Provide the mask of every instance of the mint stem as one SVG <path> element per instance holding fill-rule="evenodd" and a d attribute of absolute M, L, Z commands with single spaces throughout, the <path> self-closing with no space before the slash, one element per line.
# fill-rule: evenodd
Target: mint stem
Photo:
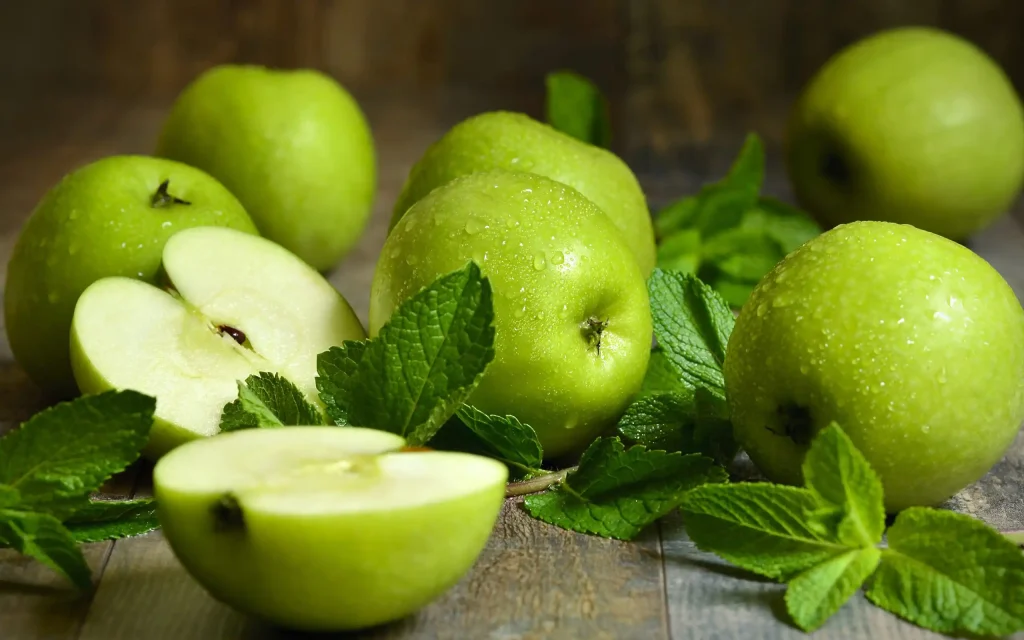
<path fill-rule="evenodd" d="M 543 491 L 556 484 L 563 482 L 567 475 L 577 469 L 577 467 L 573 467 L 559 471 L 547 474 L 526 480 L 517 482 L 509 483 L 506 487 L 505 494 L 506 498 L 511 497 L 520 496 Z"/>

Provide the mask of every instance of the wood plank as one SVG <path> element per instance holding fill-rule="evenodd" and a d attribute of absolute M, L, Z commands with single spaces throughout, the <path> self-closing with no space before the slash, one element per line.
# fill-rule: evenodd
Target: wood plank
<path fill-rule="evenodd" d="M 355 635 L 364 638 L 431 638 L 459 640 L 483 637 L 530 640 L 543 638 L 646 639 L 668 638 L 659 545 L 654 528 L 635 543 L 623 543 L 567 532 L 529 518 L 513 500 L 508 502 L 483 554 L 470 574 L 439 600 L 408 620 Z M 159 533 L 118 542 L 80 636 L 81 640 L 212 638 L 252 638 L 277 637 L 278 631 L 245 617 L 214 601 L 186 574 Z"/>

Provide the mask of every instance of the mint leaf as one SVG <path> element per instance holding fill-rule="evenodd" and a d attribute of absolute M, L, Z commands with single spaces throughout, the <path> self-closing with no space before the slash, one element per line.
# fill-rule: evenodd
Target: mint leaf
<path fill-rule="evenodd" d="M 674 366 L 669 361 L 663 350 L 659 347 L 655 347 L 651 353 L 649 362 L 641 390 L 641 395 L 648 395 L 664 393 L 669 393 L 682 396 L 692 401 L 694 391 L 693 387 L 683 383 Z"/>
<path fill-rule="evenodd" d="M 868 462 L 841 428 L 834 422 L 815 436 L 802 464 L 802 472 L 807 488 L 825 504 L 817 516 L 835 522 L 830 528 L 836 531 L 840 542 L 853 546 L 872 546 L 880 543 L 885 527 L 885 517 L 882 482 Z"/>
<path fill-rule="evenodd" d="M 222 433 L 247 428 L 291 426 L 312 426 L 325 424 L 324 418 L 317 407 L 310 403 L 302 392 L 291 382 L 275 373 L 263 372 L 256 375 L 250 375 L 244 382 L 238 381 L 239 398 L 224 407 L 220 427 Z"/>
<path fill-rule="evenodd" d="M 756 206 L 745 213 L 740 228 L 763 231 L 778 243 L 784 255 L 786 255 L 821 233 L 821 227 L 805 212 L 788 204 L 771 197 L 762 196 L 758 200 Z"/>
<path fill-rule="evenodd" d="M 671 234 L 660 243 L 657 248 L 657 266 L 661 269 L 686 273 L 695 273 L 701 265 L 702 253 L 701 233 L 696 230 L 688 230 L 684 229 Z"/>
<path fill-rule="evenodd" d="M 413 446 L 425 444 L 465 401 L 494 355 L 494 335 L 491 286 L 472 261 L 465 268 L 443 276 L 399 306 L 375 338 L 360 342 L 348 342 L 319 355 L 317 385 L 329 414 L 336 423 L 380 429 L 401 435 Z"/>
<path fill-rule="evenodd" d="M 642 529 L 678 506 L 684 495 L 693 488 L 709 482 L 725 482 L 728 475 L 709 458 L 694 454 L 688 455 L 647 450 L 644 446 L 634 446 L 627 450 L 618 438 L 598 438 L 582 455 L 578 469 L 568 475 L 563 483 L 543 493 L 528 496 L 523 504 L 531 515 L 541 520 L 570 530 L 625 540 L 635 537 Z"/>
<path fill-rule="evenodd" d="M 700 195 L 695 196 L 688 196 L 675 201 L 664 207 L 654 216 L 654 229 L 659 242 L 664 242 L 666 238 L 675 233 L 692 228 L 694 220 L 701 206 Z"/>
<path fill-rule="evenodd" d="M 722 232 L 707 240 L 703 247 L 702 260 L 713 266 L 722 273 L 734 279 L 756 283 L 776 265 L 786 254 L 777 242 L 764 230 L 736 227 Z"/>
<path fill-rule="evenodd" d="M 816 630 L 848 601 L 875 570 L 879 563 L 881 551 L 874 546 L 852 550 L 837 555 L 803 572 L 789 582 L 785 597 L 788 612 L 797 626 L 808 632 Z"/>
<path fill-rule="evenodd" d="M 50 514 L 8 509 L 0 509 L 0 539 L 19 552 L 41 562 L 53 570 L 65 576 L 79 589 L 89 589 L 92 585 L 92 575 L 81 551 L 72 535 L 57 518 Z"/>
<path fill-rule="evenodd" d="M 155 501 L 150 498 L 131 500 L 92 500 L 76 510 L 72 516 L 63 523 L 77 542 L 95 542 L 144 534 L 159 527 Z"/>
<path fill-rule="evenodd" d="M 513 416 L 500 416 L 488 414 L 468 405 L 463 405 L 456 413 L 460 423 L 473 436 L 474 442 L 466 452 L 475 453 L 498 459 L 514 467 L 514 471 L 527 474 L 533 473 L 540 469 L 543 458 L 542 448 L 536 433 L 532 427 L 522 423 Z M 445 426 L 441 433 L 453 426 L 449 424 Z"/>
<path fill-rule="evenodd" d="M 611 142 L 611 130 L 609 108 L 606 100 L 597 87 L 584 76 L 570 71 L 550 72 L 546 77 L 546 120 L 556 129 L 584 142 L 609 149 Z"/>
<path fill-rule="evenodd" d="M 16 489 L 7 485 L 0 485 L 0 508 L 8 507 L 17 505 L 20 501 L 20 492 Z"/>
<path fill-rule="evenodd" d="M 740 567 L 773 579 L 785 581 L 839 554 L 849 551 L 850 547 L 841 543 L 834 535 L 816 522 L 813 515 L 820 506 L 818 498 L 808 489 L 765 483 L 740 483 L 727 485 L 709 485 L 695 489 L 684 498 L 681 506 L 687 533 L 700 549 L 711 552 Z"/>
<path fill-rule="evenodd" d="M 683 383 L 695 388 L 704 386 L 714 395 L 724 399 L 725 394 L 722 370 L 728 339 L 735 322 L 732 312 L 722 298 L 708 286 L 692 275 L 655 269 L 648 282 L 654 331 L 659 345 L 680 376 Z"/>
<path fill-rule="evenodd" d="M 136 392 L 126 390 L 81 397 L 73 401 L 62 403 L 38 413 L 16 430 L 0 440 L 0 483 L 9 485 L 20 492 L 19 508 L 52 514 L 59 519 L 66 517 L 92 492 L 98 489 L 107 478 L 123 470 L 137 459 L 147 440 L 152 425 L 155 399 Z"/>
<path fill-rule="evenodd" d="M 737 452 L 732 436 L 732 427 L 727 417 L 723 416 L 722 404 L 704 389 L 696 389 L 696 395 L 690 397 L 672 393 L 663 393 L 640 397 L 629 406 L 619 422 L 617 427 L 620 434 L 629 441 L 653 449 L 685 453 L 701 453 L 724 465 L 730 462 Z"/>
<path fill-rule="evenodd" d="M 1006 636 L 1024 629 L 1024 554 L 1010 541 L 994 530 L 969 516 L 943 510 L 915 507 L 901 512 L 887 534 L 889 548 L 883 552 L 881 563 L 870 582 L 866 595 L 876 605 L 925 628 L 948 634 L 972 634 L 986 636 Z"/>

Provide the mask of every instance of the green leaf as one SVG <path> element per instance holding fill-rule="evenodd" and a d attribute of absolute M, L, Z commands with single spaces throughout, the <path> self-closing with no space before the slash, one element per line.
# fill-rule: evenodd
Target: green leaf
<path fill-rule="evenodd" d="M 399 306 L 374 339 L 361 342 L 348 342 L 319 355 L 317 385 L 329 414 L 337 423 L 380 429 L 401 435 L 413 446 L 425 444 L 465 401 L 494 355 L 494 331 L 491 287 L 475 263 L 469 263 L 465 268 L 443 276 Z"/>
<path fill-rule="evenodd" d="M 460 421 L 475 437 L 479 444 L 472 452 L 501 460 L 523 472 L 532 473 L 541 467 L 543 456 L 542 448 L 536 433 L 532 427 L 522 423 L 513 416 L 500 416 L 488 414 L 468 405 L 463 405 L 456 414 Z"/>
<path fill-rule="evenodd" d="M 695 273 L 700 266 L 702 257 L 701 250 L 701 233 L 696 230 L 681 230 L 666 237 L 657 248 L 657 266 L 662 269 L 687 273 Z"/>
<path fill-rule="evenodd" d="M 814 631 L 841 608 L 860 588 L 877 567 L 881 556 L 881 551 L 874 546 L 842 553 L 803 572 L 789 582 L 785 597 L 787 610 L 797 626 L 808 632 Z"/>
<path fill-rule="evenodd" d="M 735 189 L 745 191 L 752 194 L 755 199 L 763 186 L 765 168 L 765 157 L 763 144 L 759 136 L 754 133 L 749 133 L 746 137 L 739 153 L 723 182 Z"/>
<path fill-rule="evenodd" d="M 660 347 L 655 347 L 651 353 L 649 362 L 641 390 L 641 395 L 648 395 L 664 393 L 679 395 L 692 401 L 694 391 L 693 387 L 682 382 L 679 374 Z"/>
<path fill-rule="evenodd" d="M 866 595 L 876 605 L 925 628 L 948 634 L 972 634 L 984 636 L 1007 636 L 1024 629 L 1024 554 L 1010 541 L 981 522 L 965 515 L 943 510 L 915 507 L 901 512 L 887 534 L 889 548 L 883 552 L 882 560 L 869 585 Z"/>
<path fill-rule="evenodd" d="M 19 508 L 52 514 L 59 519 L 67 516 L 92 492 L 98 489 L 105 480 L 124 469 L 137 459 L 147 440 L 152 425 L 155 399 L 133 391 L 111 391 L 62 403 L 38 413 L 16 430 L 0 440 L 0 483 L 9 485 L 20 492 Z"/>
<path fill-rule="evenodd" d="M 693 488 L 709 482 L 726 482 L 727 474 L 709 458 L 694 454 L 688 455 L 648 450 L 640 445 L 626 450 L 618 438 L 599 438 L 584 452 L 577 470 L 569 474 L 563 483 L 543 493 L 528 496 L 524 503 L 528 512 L 538 519 L 570 530 L 626 540 L 635 537 L 642 529 L 678 506 L 684 495 Z"/>
<path fill-rule="evenodd" d="M 312 426 L 325 424 L 324 418 L 319 409 L 307 400 L 304 394 L 291 382 L 275 373 L 263 372 L 256 375 L 250 375 L 244 382 L 238 381 L 238 399 L 226 405 L 223 411 L 220 427 L 221 431 L 227 432 L 241 429 L 288 426 Z"/>
<path fill-rule="evenodd" d="M 714 265 L 721 273 L 738 280 L 757 282 L 775 266 L 786 254 L 775 239 L 762 230 L 738 227 L 726 230 L 709 239 L 703 247 L 702 260 Z"/>
<path fill-rule="evenodd" d="M 609 108 L 606 100 L 596 85 L 582 75 L 569 71 L 550 72 L 546 77 L 546 120 L 556 129 L 584 142 L 609 149 L 611 142 L 611 129 Z"/>
<path fill-rule="evenodd" d="M 811 239 L 821 234 L 821 228 L 811 217 L 801 210 L 771 197 L 759 197 L 756 206 L 745 213 L 740 228 L 758 230 L 762 230 L 777 242 L 786 256 L 791 252 Z"/>
<path fill-rule="evenodd" d="M 72 535 L 57 518 L 49 514 L 17 510 L 0 510 L 0 539 L 19 552 L 41 562 L 53 570 L 65 576 L 77 587 L 84 590 L 92 587 L 92 579 L 91 570 L 87 564 L 81 551 Z"/>
<path fill-rule="evenodd" d="M 15 506 L 20 502 L 20 492 L 13 487 L 6 485 L 0 485 L 0 508 Z"/>
<path fill-rule="evenodd" d="M 824 505 L 818 516 L 834 522 L 831 528 L 837 532 L 840 541 L 851 546 L 873 546 L 881 542 L 885 526 L 885 515 L 882 483 L 868 462 L 841 428 L 834 422 L 815 436 L 803 462 L 802 471 L 807 488 L 821 500 Z"/>
<path fill-rule="evenodd" d="M 681 506 L 687 533 L 700 549 L 711 552 L 740 567 L 773 579 L 785 581 L 851 548 L 822 527 L 816 525 L 812 514 L 821 506 L 817 497 L 807 489 L 764 483 L 739 483 L 728 485 L 710 485 L 698 488 L 687 495 Z"/>
<path fill-rule="evenodd" d="M 701 453 L 723 464 L 729 463 L 735 455 L 737 450 L 732 437 L 732 427 L 727 417 L 723 417 L 719 402 L 704 388 L 696 389 L 696 395 L 688 397 L 680 394 L 664 393 L 640 397 L 630 405 L 618 423 L 618 432 L 630 442 L 643 445 L 650 449 L 687 453 Z"/>
<path fill-rule="evenodd" d="M 156 502 L 151 497 L 132 500 L 95 500 L 87 503 L 76 511 L 64 524 L 77 542 L 95 542 L 144 534 L 159 527 Z"/>
<path fill-rule="evenodd" d="M 657 238 L 661 241 L 677 232 L 691 228 L 701 205 L 699 194 L 698 196 L 688 196 L 675 201 L 661 209 L 654 218 L 654 227 Z"/>
<path fill-rule="evenodd" d="M 648 282 L 655 335 L 668 360 L 676 369 L 683 383 L 695 388 L 704 387 L 717 397 L 725 398 L 723 368 L 726 348 L 735 320 L 730 308 L 716 292 L 692 275 L 655 269 Z"/>

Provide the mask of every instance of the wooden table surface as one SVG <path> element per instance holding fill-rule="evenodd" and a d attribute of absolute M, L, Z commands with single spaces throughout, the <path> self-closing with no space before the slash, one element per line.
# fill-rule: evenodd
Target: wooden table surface
<path fill-rule="evenodd" d="M 693 548 L 678 518 L 672 515 L 629 544 L 564 531 L 526 517 L 516 500 L 509 500 L 488 545 L 472 571 L 446 595 L 411 618 L 389 626 L 344 637 L 488 639 L 498 640 L 671 638 L 771 640 L 803 636 L 786 620 L 781 585 L 754 579 Z M 183 570 L 158 531 L 142 537 L 87 545 L 85 551 L 98 585 L 93 593 L 79 596 L 45 567 L 0 549 L 0 639 L 166 640 L 292 637 L 243 616 L 210 598 Z M 3 271 L 18 228 L 40 196 L 69 169 L 107 154 L 149 152 L 164 112 L 163 105 L 130 105 L 86 97 L 42 103 L 0 130 L 0 266 Z M 374 261 L 384 239 L 389 212 L 410 165 L 451 121 L 423 108 L 394 105 L 369 110 L 379 149 L 380 187 L 374 218 L 361 244 L 330 277 L 365 322 Z M 953 499 L 949 505 L 1003 529 L 1024 529 L 1024 435 L 1007 456 L 985 479 Z M 858 595 L 815 635 L 827 639 L 939 638 L 876 608 Z M 1020 297 L 1024 295 L 1024 216 L 1006 216 L 969 244 L 1005 275 Z M 5 340 L 0 347 L 0 434 L 41 407 L 41 398 L 14 363 Z M 678 171 L 640 175 L 653 201 L 688 192 L 710 176 Z M 112 496 L 147 495 L 150 469 L 141 465 L 110 482 L 104 491 Z M 726 150 L 703 165 L 723 168 L 733 150 Z M 774 162 L 772 184 L 782 184 Z"/>

